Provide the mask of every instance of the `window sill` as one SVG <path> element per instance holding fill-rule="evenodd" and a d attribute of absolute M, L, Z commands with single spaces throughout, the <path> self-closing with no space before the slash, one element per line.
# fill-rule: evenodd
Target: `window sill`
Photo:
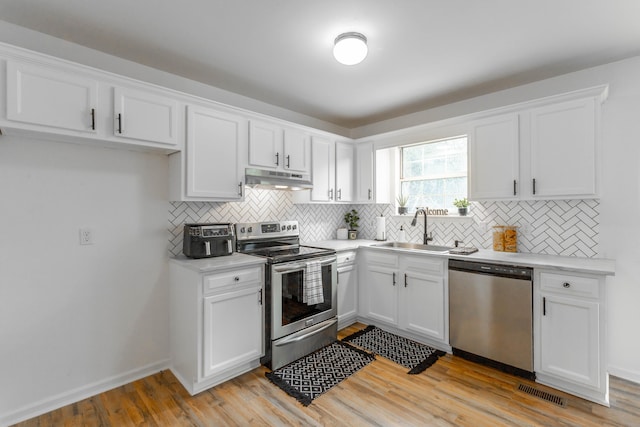
<path fill-rule="evenodd" d="M 474 222 L 474 219 L 472 215 L 461 216 L 459 215 L 428 215 L 428 221 L 431 222 Z M 396 219 L 406 218 L 409 219 L 413 219 L 414 214 L 410 214 L 402 215 L 395 214 L 391 216 Z M 418 219 L 420 220 L 421 214 Z"/>

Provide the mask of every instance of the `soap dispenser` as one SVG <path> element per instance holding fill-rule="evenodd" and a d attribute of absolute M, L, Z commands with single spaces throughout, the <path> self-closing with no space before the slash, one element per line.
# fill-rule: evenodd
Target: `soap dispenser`
<path fill-rule="evenodd" d="M 406 240 L 406 234 L 404 229 L 403 226 L 401 226 L 398 235 L 398 242 L 405 242 Z"/>

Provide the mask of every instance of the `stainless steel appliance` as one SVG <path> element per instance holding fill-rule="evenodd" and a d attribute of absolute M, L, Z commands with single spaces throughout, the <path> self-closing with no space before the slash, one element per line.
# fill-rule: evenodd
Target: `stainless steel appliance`
<path fill-rule="evenodd" d="M 269 170 L 250 168 L 245 169 L 245 185 L 254 188 L 285 190 L 302 190 L 312 188 L 312 184 L 310 174 L 297 173 Z M 288 155 L 286 161 L 288 165 Z"/>
<path fill-rule="evenodd" d="M 508 372 L 531 379 L 535 378 L 533 371 L 532 268 L 491 264 L 451 259 L 449 265 L 450 344 L 455 355 L 487 364 Z"/>
<path fill-rule="evenodd" d="M 267 261 L 265 276 L 265 355 L 260 361 L 272 369 L 277 369 L 330 343 L 337 339 L 337 260 L 335 251 L 305 246 L 299 244 L 299 226 L 297 221 L 280 221 L 257 223 L 239 223 L 235 225 L 238 252 L 265 257 Z M 309 298 L 308 292 L 312 284 L 316 289 L 316 298 Z M 315 282 L 310 284 L 311 277 L 315 278 Z"/>
<path fill-rule="evenodd" d="M 183 252 L 185 256 L 192 258 L 203 258 L 230 255 L 234 252 L 234 235 L 232 223 L 193 223 L 184 225 L 183 240 Z"/>

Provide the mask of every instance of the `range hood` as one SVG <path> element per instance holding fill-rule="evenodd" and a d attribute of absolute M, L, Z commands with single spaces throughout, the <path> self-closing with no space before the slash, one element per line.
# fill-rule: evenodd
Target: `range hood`
<path fill-rule="evenodd" d="M 284 190 L 303 190 L 312 188 L 312 183 L 309 174 L 296 173 L 250 168 L 245 169 L 245 185 L 252 188 Z"/>

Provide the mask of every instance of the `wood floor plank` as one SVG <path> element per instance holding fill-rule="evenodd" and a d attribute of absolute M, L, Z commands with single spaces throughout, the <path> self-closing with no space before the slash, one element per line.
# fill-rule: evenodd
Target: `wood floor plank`
<path fill-rule="evenodd" d="M 262 367 L 191 397 L 170 371 L 164 371 L 18 424 L 22 427 L 149 426 L 292 426 L 468 426 L 473 427 L 520 426 L 587 427 L 594 426 L 623 427 L 640 426 L 640 385 L 611 377 L 611 407 L 607 408 L 538 384 L 502 373 L 493 369 L 446 354 L 427 370 L 417 375 L 408 375 L 406 368 L 380 357 L 305 407 L 270 382 L 265 376 L 267 369 Z M 566 398 L 569 404 L 564 408 L 517 390 L 519 382 Z M 362 328 L 366 325 L 356 324 L 339 331 L 339 339 Z"/>

